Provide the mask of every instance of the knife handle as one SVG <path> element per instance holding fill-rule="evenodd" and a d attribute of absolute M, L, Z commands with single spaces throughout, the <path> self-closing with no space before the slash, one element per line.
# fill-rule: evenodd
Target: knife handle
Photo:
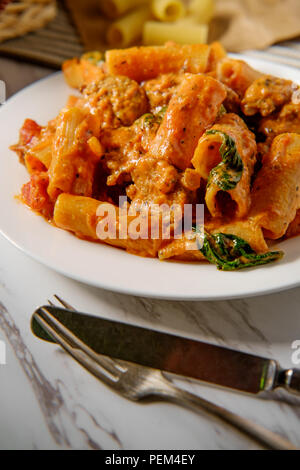
<path fill-rule="evenodd" d="M 201 412 L 205 411 L 209 414 L 214 416 L 229 424 L 265 447 L 272 450 L 299 450 L 289 441 L 283 437 L 254 422 L 240 416 L 212 402 L 177 387 L 164 376 L 163 379 L 159 384 L 157 382 L 152 394 L 159 397 L 187 408 L 193 411 Z"/>
<path fill-rule="evenodd" d="M 287 369 L 289 370 L 285 370 L 281 371 L 280 376 L 280 386 L 284 388 L 288 391 L 295 394 L 300 394 L 300 369 Z"/>

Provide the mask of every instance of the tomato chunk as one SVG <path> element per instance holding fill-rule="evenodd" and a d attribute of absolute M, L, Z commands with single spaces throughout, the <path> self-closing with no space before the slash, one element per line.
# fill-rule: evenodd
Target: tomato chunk
<path fill-rule="evenodd" d="M 47 192 L 48 183 L 49 183 L 48 177 L 46 173 L 34 173 L 31 177 L 30 181 L 23 185 L 21 192 L 22 197 L 24 202 L 31 208 L 46 217 L 51 217 L 53 210 L 53 205 L 51 202 Z"/>

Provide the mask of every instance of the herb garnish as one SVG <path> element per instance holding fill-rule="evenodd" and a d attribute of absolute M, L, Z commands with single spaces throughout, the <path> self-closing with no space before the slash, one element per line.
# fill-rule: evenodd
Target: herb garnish
<path fill-rule="evenodd" d="M 83 56 L 81 58 L 90 62 L 94 65 L 98 66 L 102 63 L 104 63 L 103 59 L 103 55 L 101 52 L 97 51 L 93 51 L 83 54 Z"/>
<path fill-rule="evenodd" d="M 237 150 L 235 142 L 228 134 L 218 130 L 211 130 L 206 132 L 206 135 L 211 135 L 218 134 L 222 135 L 222 143 L 219 150 L 222 159 L 221 163 L 211 170 L 208 180 L 208 185 L 215 183 L 221 190 L 226 191 L 234 189 L 240 180 L 241 179 L 244 166 L 241 158 Z"/>
<path fill-rule="evenodd" d="M 151 129 L 153 125 L 160 125 L 164 117 L 165 113 L 167 109 L 167 106 L 163 106 L 156 114 L 148 113 L 147 113 L 142 116 L 141 117 L 142 121 L 142 125 L 144 129 Z"/>
<path fill-rule="evenodd" d="M 222 233 L 212 234 L 205 232 L 204 234 L 203 245 L 198 244 L 200 251 L 210 263 L 215 264 L 219 270 L 230 271 L 253 267 L 266 264 L 281 259 L 283 255 L 282 251 L 269 252 L 262 254 L 257 254 L 246 241 L 241 238 L 231 234 L 226 234 Z"/>
<path fill-rule="evenodd" d="M 227 115 L 227 111 L 224 105 L 222 104 L 221 104 L 217 117 L 218 119 L 222 118 L 226 113 Z"/>

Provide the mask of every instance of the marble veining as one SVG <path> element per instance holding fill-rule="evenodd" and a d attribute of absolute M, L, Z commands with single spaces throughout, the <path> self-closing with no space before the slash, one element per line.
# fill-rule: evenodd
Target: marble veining
<path fill-rule="evenodd" d="M 86 419 L 83 419 L 84 414 L 92 422 L 93 426 L 104 431 L 95 418 L 81 405 L 76 405 L 69 410 L 68 401 L 73 397 L 63 392 L 64 384 L 58 380 L 54 386 L 49 382 L 41 371 L 29 350 L 23 341 L 19 330 L 4 305 L 0 303 L 0 325 L 12 347 L 34 391 L 48 428 L 56 443 L 62 446 L 70 447 L 71 445 L 64 423 L 69 420 L 75 428 L 84 435 L 88 447 L 92 449 L 102 449 L 88 433 L 83 424 Z M 110 435 L 120 446 L 120 443 L 115 433 L 111 431 Z M 66 403 L 63 396 L 66 395 Z M 76 408 L 76 413 L 73 412 Z"/>
<path fill-rule="evenodd" d="M 44 303 L 55 293 L 62 296 L 76 307 L 88 313 L 96 313 L 106 317 L 236 348 L 276 359 L 285 367 L 293 367 L 291 343 L 300 337 L 300 316 L 298 312 L 300 289 L 257 298 L 214 302 L 177 302 L 147 299 L 113 293 L 87 286 L 64 277 L 30 259 L 0 237 L 1 260 L 0 265 L 0 338 L 6 338 L 12 351 L 7 365 L 0 368 L 0 378 L 6 387 L 0 389 L 0 447 L 43 448 L 116 449 L 255 449 L 257 445 L 225 424 L 203 413 L 196 414 L 167 403 L 133 403 L 119 396 L 87 372 L 57 346 L 41 342 L 33 336 L 30 330 L 30 317 L 36 307 Z M 179 386 L 228 408 L 281 434 L 300 447 L 300 398 L 279 390 L 271 393 L 251 396 L 172 376 L 172 380 Z M 17 416 L 13 412 L 14 408 L 19 410 Z M 21 414 L 31 416 L 26 420 Z"/>

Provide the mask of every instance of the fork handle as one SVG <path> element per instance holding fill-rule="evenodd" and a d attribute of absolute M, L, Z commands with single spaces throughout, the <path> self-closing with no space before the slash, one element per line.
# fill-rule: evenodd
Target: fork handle
<path fill-rule="evenodd" d="M 276 450 L 299 450 L 290 442 L 284 438 L 261 426 L 228 410 L 202 398 L 179 388 L 174 385 L 164 377 L 164 382 L 162 383 L 162 387 L 153 390 L 153 394 L 159 397 L 198 412 L 203 412 L 203 410 L 217 417 L 231 425 L 269 449 Z"/>

